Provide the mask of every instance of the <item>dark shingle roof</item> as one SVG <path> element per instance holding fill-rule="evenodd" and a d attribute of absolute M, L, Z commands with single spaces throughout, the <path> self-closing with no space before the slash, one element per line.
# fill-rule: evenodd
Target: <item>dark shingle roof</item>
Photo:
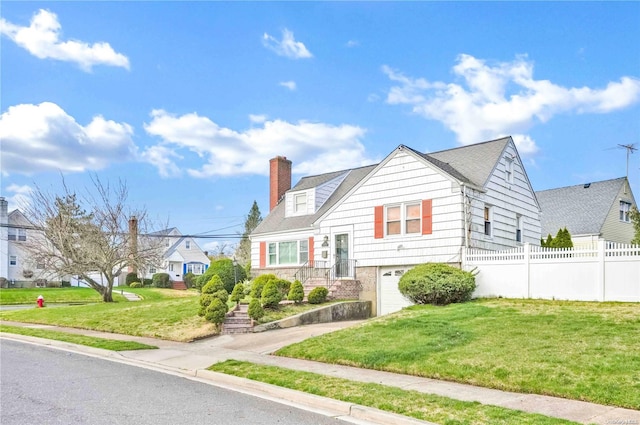
<path fill-rule="evenodd" d="M 426 154 L 420 153 L 410 148 L 405 147 L 461 182 L 471 183 L 480 188 L 484 186 L 511 137 L 506 137 L 500 139 L 462 147 Z M 347 176 L 335 191 L 315 214 L 311 215 L 291 217 L 285 217 L 285 202 L 280 202 L 255 229 L 252 234 L 260 234 L 302 229 L 312 226 L 314 222 L 332 207 L 375 168 L 379 164 L 305 177 L 300 180 L 290 191 L 295 191 L 309 189 L 323 184 L 347 172 Z"/>
<path fill-rule="evenodd" d="M 608 214 L 623 184 L 625 184 L 626 177 L 614 179 L 535 192 L 541 208 L 541 233 L 544 238 L 549 234 L 555 236 L 559 229 L 566 227 L 572 235 L 600 234 Z"/>

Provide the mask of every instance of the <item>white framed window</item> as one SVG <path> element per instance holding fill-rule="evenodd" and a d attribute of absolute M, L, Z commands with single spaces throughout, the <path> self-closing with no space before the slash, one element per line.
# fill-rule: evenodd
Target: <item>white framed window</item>
<path fill-rule="evenodd" d="M 422 217 L 421 212 L 421 204 L 418 202 L 389 206 L 386 207 L 385 224 L 386 235 L 417 234 L 421 234 L 421 221 Z"/>
<path fill-rule="evenodd" d="M 505 160 L 505 181 L 510 184 L 514 183 L 513 182 L 513 176 L 514 164 L 513 166 L 514 161 L 513 158 L 506 157 Z"/>
<path fill-rule="evenodd" d="M 174 270 L 174 265 L 175 264 L 171 263 L 169 265 L 169 271 L 173 272 Z"/>
<path fill-rule="evenodd" d="M 13 241 L 26 241 L 27 237 L 26 236 L 26 229 L 22 228 L 10 227 L 8 227 L 8 240 Z"/>
<path fill-rule="evenodd" d="M 16 266 L 17 264 L 17 257 L 15 256 L 9 256 L 9 265 L 12 266 Z"/>
<path fill-rule="evenodd" d="M 294 198 L 294 213 L 297 214 L 305 214 L 307 210 L 307 194 L 305 193 L 301 193 L 299 194 L 295 194 L 293 198 Z"/>
<path fill-rule="evenodd" d="M 491 237 L 493 235 L 492 222 L 492 217 L 493 213 L 492 208 L 491 206 L 486 206 L 485 204 L 484 209 L 484 235 L 487 236 Z"/>
<path fill-rule="evenodd" d="M 154 267 L 150 267 L 149 269 L 149 273 L 151 274 L 155 274 L 156 272 L 156 268 Z"/>
<path fill-rule="evenodd" d="M 516 241 L 519 242 L 523 242 L 523 217 L 520 215 L 516 215 Z"/>
<path fill-rule="evenodd" d="M 630 222 L 630 217 L 631 203 L 624 201 L 620 201 L 620 221 L 626 222 Z"/>
<path fill-rule="evenodd" d="M 272 266 L 283 265 L 294 265 L 303 264 L 308 261 L 309 251 L 308 240 L 304 239 L 303 240 L 272 242 L 268 244 L 268 265 Z"/>
<path fill-rule="evenodd" d="M 185 240 L 185 249 L 190 249 L 191 247 L 191 241 L 187 240 L 186 242 Z"/>

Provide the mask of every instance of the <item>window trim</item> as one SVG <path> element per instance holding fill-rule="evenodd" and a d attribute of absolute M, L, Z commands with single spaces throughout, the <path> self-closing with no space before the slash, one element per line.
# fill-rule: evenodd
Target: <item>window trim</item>
<path fill-rule="evenodd" d="M 423 206 L 421 201 L 411 201 L 407 202 L 385 205 L 384 208 L 383 223 L 384 237 L 415 236 L 419 236 L 422 235 L 423 219 Z M 417 217 L 408 219 L 408 211 L 409 207 L 419 207 L 419 213 Z M 389 210 L 399 208 L 399 218 L 396 220 L 389 220 Z M 407 232 L 407 226 L 409 221 L 419 222 L 416 232 Z M 399 233 L 389 233 L 389 223 L 399 223 Z"/>
<path fill-rule="evenodd" d="M 506 183 L 511 184 L 513 184 L 514 180 L 514 158 L 506 157 L 505 158 L 505 179 Z"/>
<path fill-rule="evenodd" d="M 620 200 L 619 215 L 619 221 L 620 221 L 624 223 L 631 223 L 630 214 L 632 204 L 629 202 L 622 200 Z"/>
<path fill-rule="evenodd" d="M 17 266 L 17 257 L 16 255 L 13 255 L 9 256 L 9 266 L 14 267 L 12 266 Z"/>
<path fill-rule="evenodd" d="M 272 241 L 267 243 L 266 260 L 266 267 L 275 267 L 298 266 L 306 263 L 309 259 L 310 252 L 309 239 L 305 238 L 301 239 Z M 295 251 L 296 262 L 288 263 L 280 263 L 280 245 L 295 243 Z M 306 253 L 307 260 L 302 261 L 302 253 Z M 301 245 L 306 243 L 306 250 L 301 250 Z"/>
<path fill-rule="evenodd" d="M 483 214 L 484 225 L 484 229 L 483 233 L 486 238 L 492 238 L 494 233 L 493 224 L 493 207 L 490 205 L 484 205 Z"/>
<path fill-rule="evenodd" d="M 302 192 L 293 194 L 293 211 L 294 215 L 303 215 L 307 214 L 307 192 Z M 299 201 L 300 198 L 303 201 Z"/>
<path fill-rule="evenodd" d="M 521 243 L 523 243 L 523 236 L 524 232 L 523 231 L 523 216 L 517 213 L 516 218 L 516 242 Z"/>

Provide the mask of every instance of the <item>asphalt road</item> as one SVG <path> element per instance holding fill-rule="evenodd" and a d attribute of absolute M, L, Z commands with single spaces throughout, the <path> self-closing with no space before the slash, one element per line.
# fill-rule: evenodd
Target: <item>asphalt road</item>
<path fill-rule="evenodd" d="M 5 425 L 50 424 L 81 425 L 165 425 L 197 424 L 286 425 L 341 425 L 347 422 L 277 403 L 176 376 L 123 364 L 25 343 L 3 339 L 0 345 L 0 424 Z"/>

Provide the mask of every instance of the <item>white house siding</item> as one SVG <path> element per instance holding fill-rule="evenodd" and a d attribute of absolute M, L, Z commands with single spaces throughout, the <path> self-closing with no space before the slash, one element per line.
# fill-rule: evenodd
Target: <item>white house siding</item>
<path fill-rule="evenodd" d="M 477 248 L 493 250 L 505 249 L 528 243 L 540 245 L 540 232 L 539 211 L 535 196 L 529 184 L 523 167 L 513 145 L 509 143 L 506 147 L 504 153 L 485 186 L 485 193 L 467 190 L 467 195 L 472 196 L 471 209 L 472 220 L 470 245 Z M 493 210 L 493 218 L 492 222 L 493 232 L 492 238 L 484 235 L 484 208 L 485 204 L 491 206 Z M 505 155 L 515 157 L 513 164 L 513 183 L 509 184 L 506 181 L 506 162 Z M 523 238 L 522 243 L 516 242 L 516 215 L 521 215 L 523 219 Z"/>
<path fill-rule="evenodd" d="M 285 216 L 290 217 L 311 214 L 315 212 L 315 191 L 312 189 L 308 189 L 300 191 L 292 192 L 287 192 L 285 196 Z M 294 202 L 295 196 L 300 194 L 306 194 L 306 211 L 297 214 L 294 210 L 295 205 Z"/>
<path fill-rule="evenodd" d="M 281 266 L 269 266 L 268 261 L 268 244 L 271 242 L 283 242 L 304 240 L 314 236 L 314 232 L 311 228 L 307 230 L 288 232 L 290 233 L 280 233 L 272 235 L 262 235 L 258 237 L 252 237 L 251 242 L 251 261 L 252 269 L 256 270 L 260 269 L 262 272 L 279 274 L 280 277 L 285 277 L 278 272 L 287 269 L 287 270 L 292 269 L 298 270 L 302 265 L 297 264 Z M 260 243 L 264 241 L 267 245 L 266 260 L 266 265 L 264 269 L 260 268 Z M 317 249 L 318 249 L 318 242 L 316 237 L 314 240 L 314 247 L 316 250 L 316 254 L 315 259 L 319 260 Z M 287 275 L 291 274 L 288 270 L 286 274 Z"/>
<path fill-rule="evenodd" d="M 634 230 L 631 222 L 624 222 L 620 220 L 620 201 L 628 202 L 635 206 L 635 203 L 627 182 L 625 182 L 616 196 L 603 225 L 601 232 L 601 236 L 604 240 L 621 243 L 630 243 L 634 236 Z"/>

